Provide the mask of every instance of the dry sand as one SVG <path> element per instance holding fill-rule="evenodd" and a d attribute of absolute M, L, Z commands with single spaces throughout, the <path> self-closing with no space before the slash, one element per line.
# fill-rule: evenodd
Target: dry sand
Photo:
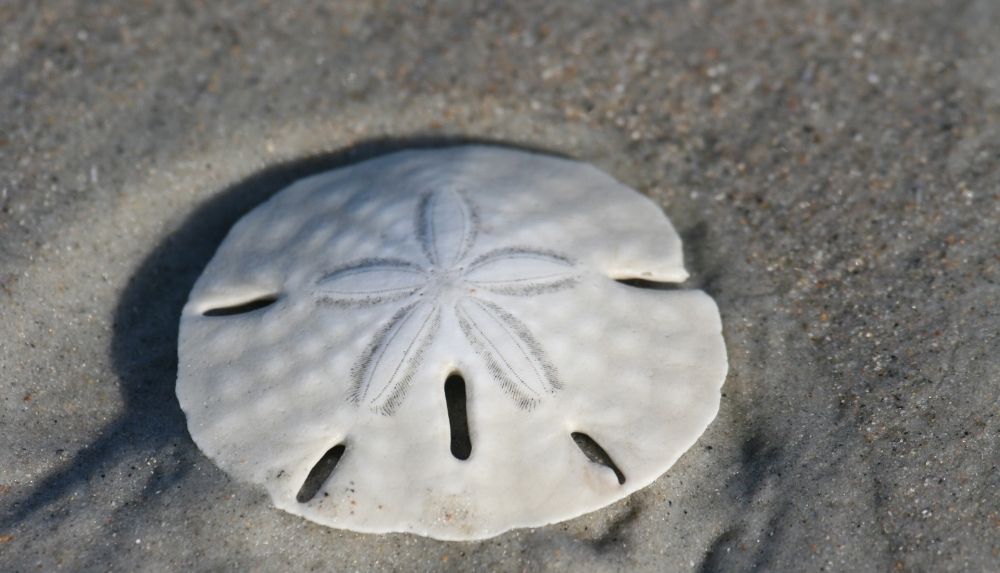
<path fill-rule="evenodd" d="M 778 0 L 590 3 L 261 3 L 22 2 L 0 5 L 0 571 L 182 570 L 609 571 L 996 571 L 1000 566 L 1000 59 L 1000 4 L 991 0 L 791 3 Z M 474 543 L 446 543 L 408 535 L 373 536 L 328 529 L 276 510 L 259 490 L 230 480 L 193 446 L 175 397 L 177 316 L 192 284 L 231 223 L 264 198 L 299 176 L 396 149 L 483 139 L 548 149 L 593 162 L 660 203 L 684 236 L 691 286 L 707 289 L 720 305 L 731 365 L 719 416 L 698 444 L 652 486 L 613 506 L 570 522 Z"/>

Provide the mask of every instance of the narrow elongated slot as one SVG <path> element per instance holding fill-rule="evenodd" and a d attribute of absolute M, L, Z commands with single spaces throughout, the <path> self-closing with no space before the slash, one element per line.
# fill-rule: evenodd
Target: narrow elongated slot
<path fill-rule="evenodd" d="M 296 496 L 297 501 L 304 504 L 314 498 L 324 484 L 329 478 L 338 464 L 344 453 L 346 448 L 343 444 L 338 444 L 326 452 L 314 466 L 307 477 Z"/>
<path fill-rule="evenodd" d="M 467 395 L 465 381 L 459 373 L 453 373 L 446 380 L 444 387 L 451 434 L 451 451 L 454 457 L 460 460 L 467 460 L 471 454 L 472 446 L 469 432 L 467 408 Z"/>
<path fill-rule="evenodd" d="M 266 295 L 248 301 L 228 306 L 217 307 L 205 310 L 202 314 L 208 317 L 230 316 L 248 313 L 254 311 L 267 307 L 275 303 L 278 299 L 277 295 Z"/>
<path fill-rule="evenodd" d="M 683 290 L 685 287 L 678 283 L 654 281 L 636 278 L 630 278 L 626 279 L 614 279 L 619 283 L 630 287 L 648 290 Z"/>
<path fill-rule="evenodd" d="M 624 484 L 626 480 L 624 473 L 619 469 L 610 456 L 595 440 L 585 433 L 579 432 L 572 432 L 571 436 L 579 448 L 590 461 L 607 467 L 614 472 L 618 480 L 619 484 Z"/>

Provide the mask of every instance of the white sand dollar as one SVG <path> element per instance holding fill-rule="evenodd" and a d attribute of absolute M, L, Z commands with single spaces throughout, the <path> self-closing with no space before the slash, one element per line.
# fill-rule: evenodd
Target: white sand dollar
<path fill-rule="evenodd" d="M 640 289 L 615 280 L 684 281 L 680 237 L 654 203 L 585 163 L 499 148 L 471 146 L 398 153 L 301 180 L 252 211 L 235 225 L 196 284 L 181 317 L 177 394 L 197 446 L 232 476 L 265 486 L 278 507 L 323 524 L 365 532 L 410 532 L 445 539 L 482 539 L 514 528 L 554 523 L 605 506 L 654 481 L 696 440 L 716 414 L 727 364 L 718 309 L 701 291 Z"/>

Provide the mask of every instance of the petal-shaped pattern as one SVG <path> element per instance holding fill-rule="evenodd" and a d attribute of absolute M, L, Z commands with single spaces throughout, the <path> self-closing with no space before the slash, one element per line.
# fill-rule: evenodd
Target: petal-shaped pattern
<path fill-rule="evenodd" d="M 426 194 L 422 199 L 417 212 L 417 232 L 421 246 L 431 263 L 441 268 L 451 268 L 465 255 L 474 240 L 477 233 L 478 218 L 472 207 L 460 192 L 452 188 L 442 188 Z"/>
<path fill-rule="evenodd" d="M 569 287 L 577 282 L 578 274 L 574 262 L 567 257 L 557 253 L 544 250 L 514 247 L 493 250 L 482 255 L 473 260 L 465 271 L 464 278 L 471 285 L 497 293 L 522 296 L 539 294 Z"/>
<path fill-rule="evenodd" d="M 474 297 L 467 297 L 456 303 L 456 313 L 461 329 L 476 352 L 485 362 L 489 371 L 499 385 L 515 402 L 521 409 L 532 409 L 545 395 L 550 394 L 561 388 L 556 369 L 547 359 L 542 348 L 523 322 L 496 304 Z"/>
<path fill-rule="evenodd" d="M 378 331 L 351 371 L 352 382 L 350 398 L 353 402 L 368 404 L 373 410 L 385 415 L 391 415 L 403 400 L 426 349 L 432 341 L 440 325 L 440 312 L 438 306 L 420 302 L 403 307 Z"/>
<path fill-rule="evenodd" d="M 417 266 L 405 260 L 397 259 L 372 258 L 357 261 L 327 273 L 317 281 L 318 293 L 322 302 L 336 306 L 369 306 L 390 301 L 398 300 L 414 293 L 426 284 L 427 278 L 425 272 Z"/>

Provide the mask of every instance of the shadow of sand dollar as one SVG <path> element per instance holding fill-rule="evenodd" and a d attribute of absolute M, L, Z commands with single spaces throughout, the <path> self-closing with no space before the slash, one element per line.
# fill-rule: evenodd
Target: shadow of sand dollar
<path fill-rule="evenodd" d="M 9 514 L 0 521 L 0 530 L 9 529 L 87 484 L 104 479 L 104 473 L 126 462 L 147 457 L 162 465 L 152 468 L 158 489 L 165 489 L 186 477 L 194 460 L 201 456 L 188 434 L 184 415 L 175 396 L 178 327 L 181 311 L 194 284 L 234 223 L 264 200 L 300 178 L 406 149 L 424 149 L 470 144 L 493 145 L 556 155 L 550 151 L 478 138 L 417 136 L 406 138 L 390 138 L 365 141 L 334 152 L 315 155 L 266 168 L 226 188 L 196 209 L 177 229 L 162 240 L 135 269 L 119 299 L 113 315 L 113 335 L 110 351 L 114 370 L 118 377 L 123 406 L 121 414 L 101 431 L 98 437 L 49 475 L 42 477 L 26 495 L 12 502 Z"/>

